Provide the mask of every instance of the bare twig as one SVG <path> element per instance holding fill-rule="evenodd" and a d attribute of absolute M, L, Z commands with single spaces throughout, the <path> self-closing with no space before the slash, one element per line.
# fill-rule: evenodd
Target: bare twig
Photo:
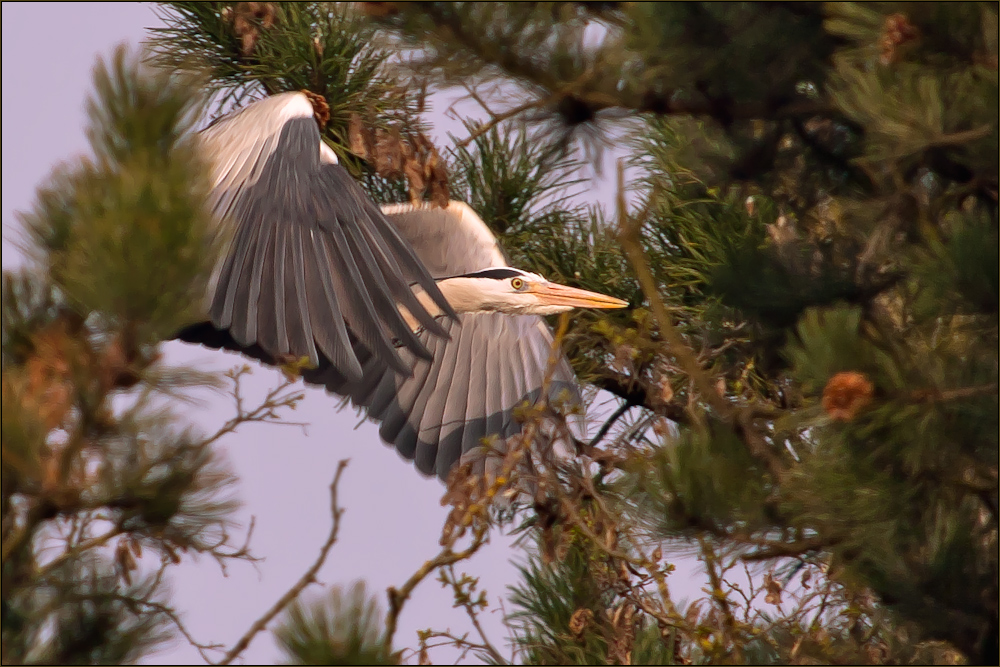
<path fill-rule="evenodd" d="M 447 569 L 450 576 L 449 581 L 456 593 L 456 600 L 465 610 L 472 624 L 481 639 L 481 643 L 475 644 L 462 639 L 471 649 L 486 651 L 497 664 L 507 664 L 505 659 L 489 640 L 479 621 L 478 615 L 473 601 L 460 587 L 455 576 L 454 564 L 448 564 Z M 449 635 L 437 635 L 441 636 L 451 636 Z"/>
<path fill-rule="evenodd" d="M 437 556 L 423 564 L 400 588 L 390 587 L 387 591 L 389 606 L 389 612 L 387 616 L 384 645 L 390 648 L 396 630 L 399 616 L 405 603 L 417 585 L 436 569 L 443 566 L 450 565 L 468 558 L 475 554 L 486 541 L 487 531 L 484 527 L 480 527 L 476 532 L 471 545 L 462 551 L 456 552 L 449 546 L 444 546 Z"/>
<path fill-rule="evenodd" d="M 714 548 L 706 538 L 700 536 L 698 539 L 705 564 L 706 571 L 711 587 L 711 598 L 722 614 L 724 621 L 724 627 L 738 653 L 738 643 L 733 635 L 737 625 L 733 615 L 730 602 L 722 585 L 722 579 L 718 567 L 718 560 Z"/>
<path fill-rule="evenodd" d="M 345 459 L 339 462 L 334 478 L 330 486 L 332 525 L 330 533 L 315 562 L 303 575 L 263 616 L 253 623 L 249 629 L 226 654 L 218 664 L 224 665 L 229 664 L 245 650 L 256 635 L 264 629 L 268 623 L 299 596 L 304 589 L 314 582 L 317 574 L 324 564 L 331 548 L 336 543 L 339 531 L 341 517 L 345 510 L 339 506 L 337 494 L 338 486 L 342 473 L 349 461 Z"/>
<path fill-rule="evenodd" d="M 634 406 L 629 401 L 625 401 L 602 425 L 598 432 L 588 445 L 592 448 L 599 444 L 617 420 L 623 416 L 626 412 Z"/>
<path fill-rule="evenodd" d="M 220 651 L 224 649 L 224 645 L 216 643 L 210 644 L 203 644 L 197 641 L 191 633 L 185 626 L 176 612 L 169 606 L 154 602 L 144 600 L 139 602 L 139 604 L 167 616 L 184 637 L 187 642 L 198 651 L 204 661 L 210 664 L 213 662 L 207 652 L 210 651 Z"/>
<path fill-rule="evenodd" d="M 477 126 L 475 130 L 471 132 L 469 136 L 454 145 L 458 148 L 463 148 L 479 137 L 488 132 L 502 122 L 511 118 L 530 109 L 545 106 L 551 102 L 552 97 L 546 98 L 535 99 L 526 103 L 499 113 L 495 113 L 488 109 L 486 109 L 490 116 L 490 120 Z"/>
<path fill-rule="evenodd" d="M 234 431 L 240 424 L 254 422 L 277 423 L 285 425 L 295 425 L 305 427 L 305 423 L 293 422 L 286 422 L 278 419 L 277 409 L 284 407 L 294 407 L 305 395 L 300 391 L 283 395 L 286 390 L 297 382 L 297 378 L 293 379 L 286 379 L 278 386 L 270 390 L 266 396 L 257 407 L 249 411 L 244 410 L 243 399 L 240 389 L 242 376 L 250 372 L 249 367 L 245 365 L 226 373 L 233 383 L 233 396 L 237 414 L 229 420 L 212 435 L 205 439 L 201 444 L 208 445 L 218 440 L 225 435 Z"/>
<path fill-rule="evenodd" d="M 81 554 L 92 549 L 102 546 L 115 537 L 120 535 L 126 532 L 121 527 L 117 526 L 103 534 L 87 540 L 67 549 L 61 554 L 36 572 L 33 576 L 34 580 L 42 579 L 46 577 L 66 561 L 77 557 Z"/>

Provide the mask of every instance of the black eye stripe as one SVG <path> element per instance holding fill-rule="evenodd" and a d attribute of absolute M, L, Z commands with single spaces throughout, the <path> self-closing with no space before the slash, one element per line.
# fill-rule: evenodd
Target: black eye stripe
<path fill-rule="evenodd" d="M 454 277 L 484 278 L 501 280 L 511 278 L 523 278 L 524 274 L 517 270 L 504 267 L 486 269 Z"/>

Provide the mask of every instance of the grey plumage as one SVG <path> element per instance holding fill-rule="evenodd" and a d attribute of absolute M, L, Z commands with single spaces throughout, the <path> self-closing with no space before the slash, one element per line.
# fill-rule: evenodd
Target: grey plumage
<path fill-rule="evenodd" d="M 305 381 L 350 399 L 380 425 L 380 435 L 423 473 L 445 478 L 455 463 L 489 443 L 500 445 L 522 429 L 515 410 L 539 398 L 552 347 L 552 333 L 537 315 L 511 315 L 467 305 L 457 316 L 435 280 L 452 279 L 455 297 L 468 300 L 471 283 L 492 284 L 495 298 L 510 298 L 498 286 L 515 295 L 518 274 L 545 283 L 540 277 L 509 268 L 495 237 L 467 205 L 453 201 L 446 209 L 402 204 L 377 208 L 322 142 L 308 97 L 300 93 L 288 93 L 257 102 L 207 128 L 202 134 L 203 150 L 212 167 L 211 201 L 228 245 L 212 281 L 207 307 L 210 321 L 194 324 L 178 334 L 179 339 L 238 351 L 269 364 L 306 356 L 311 364 L 302 374 Z M 568 361 L 560 354 L 551 376 L 550 399 L 568 393 L 572 401 L 580 398 Z M 566 310 L 571 297 L 598 297 L 606 307 L 622 307 L 623 301 L 554 285 L 548 296 L 557 309 Z M 535 303 L 527 292 L 513 307 L 517 313 Z"/>
<path fill-rule="evenodd" d="M 396 372 L 409 373 L 410 367 L 401 359 L 396 342 L 419 358 L 429 358 L 429 352 L 402 318 L 395 304 L 402 304 L 433 334 L 444 335 L 440 324 L 420 305 L 409 286 L 414 283 L 425 289 L 442 312 L 454 314 L 425 268 L 377 207 L 323 145 L 308 100 L 297 92 L 264 99 L 207 128 L 202 134 L 203 151 L 212 163 L 214 212 L 230 238 L 227 253 L 216 274 L 209 312 L 213 326 L 228 333 L 240 349 L 256 347 L 272 361 L 286 357 L 306 357 L 315 366 L 324 358 L 344 377 L 360 381 L 362 370 L 354 349 L 358 343 Z"/>
<path fill-rule="evenodd" d="M 514 412 L 518 406 L 538 400 L 552 350 L 553 337 L 547 325 L 539 316 L 496 313 L 460 313 L 456 322 L 443 322 L 449 338 L 434 338 L 425 332 L 420 336 L 432 355 L 428 362 L 407 357 L 415 369 L 411 377 L 396 374 L 373 360 L 363 366 L 364 383 L 348 392 L 354 404 L 367 409 L 368 417 L 382 422 L 379 435 L 424 473 L 445 478 L 454 463 L 492 437 L 498 445 L 522 430 Z M 467 205 L 454 201 L 445 211 L 426 206 L 397 205 L 382 207 L 387 217 L 414 249 L 434 278 L 471 274 L 486 269 L 508 265 L 492 233 Z M 567 391 L 571 401 L 581 401 L 573 372 L 563 355 L 559 354 L 551 379 L 549 397 L 554 401 Z M 345 394 L 343 386 L 328 389 Z"/>

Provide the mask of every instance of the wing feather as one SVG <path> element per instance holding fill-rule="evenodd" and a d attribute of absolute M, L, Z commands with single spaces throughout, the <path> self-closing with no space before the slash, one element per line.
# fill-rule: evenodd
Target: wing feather
<path fill-rule="evenodd" d="M 455 462 L 493 437 L 502 442 L 522 430 L 513 414 L 519 404 L 538 398 L 553 337 L 541 318 L 484 313 L 464 314 L 453 320 L 440 320 L 414 296 L 416 286 L 425 291 L 442 314 L 455 315 L 432 280 L 508 265 L 495 237 L 468 205 L 453 201 L 446 209 L 398 204 L 379 210 L 321 142 L 307 98 L 298 93 L 269 97 L 215 124 L 204 132 L 205 150 L 213 163 L 212 200 L 217 216 L 232 229 L 228 251 L 220 263 L 210 307 L 212 326 L 196 325 L 182 339 L 238 350 L 269 363 L 283 355 L 306 356 L 316 365 L 302 373 L 306 381 L 348 397 L 381 424 L 380 435 L 423 473 L 446 477 Z M 560 359 L 549 394 L 576 387 L 569 365 Z M 423 327 L 414 333 L 399 314 L 403 305 Z"/>
<path fill-rule="evenodd" d="M 255 354 L 272 362 L 285 356 L 306 357 L 319 369 L 322 356 L 336 367 L 338 375 L 356 382 L 361 379 L 361 365 L 346 330 L 357 332 L 361 346 L 397 372 L 410 372 L 392 338 L 416 356 L 428 356 L 424 345 L 408 328 L 396 305 L 400 298 L 407 300 L 408 310 L 436 334 L 444 332 L 431 313 L 414 299 L 409 284 L 420 284 L 443 314 L 454 314 L 414 252 L 321 141 L 309 100 L 302 93 L 287 93 L 260 100 L 208 127 L 201 135 L 202 150 L 210 162 L 213 210 L 230 240 L 216 275 L 208 313 L 215 328 L 230 335 L 229 341 L 198 325 L 180 335 L 191 342 L 226 341 L 224 346 Z M 366 264 L 360 271 L 353 258 Z"/>
<path fill-rule="evenodd" d="M 435 279 L 471 273 L 485 268 L 507 266 L 507 262 L 496 238 L 486 225 L 466 203 L 453 201 L 444 209 L 427 204 L 416 205 L 402 204 L 385 206 L 381 209 L 391 223 L 414 250 L 417 256 Z"/>
<path fill-rule="evenodd" d="M 290 226 L 288 232 L 290 236 L 292 281 L 288 282 L 289 286 L 294 285 L 293 299 L 287 301 L 287 317 L 290 322 L 299 313 L 303 327 L 293 327 L 289 332 L 291 339 L 290 346 L 294 348 L 305 349 L 309 359 L 318 359 L 314 339 L 323 333 L 313 326 L 312 310 L 319 312 L 328 312 L 327 308 L 310 308 L 309 300 L 311 290 L 307 286 L 305 271 L 305 254 L 303 246 L 302 229 L 298 226 Z M 314 300 L 314 304 L 326 306 L 322 301 Z M 310 281 L 310 286 L 317 281 Z"/>
<path fill-rule="evenodd" d="M 446 394 L 441 427 L 441 435 L 436 449 L 434 470 L 440 478 L 446 477 L 452 464 L 461 457 L 465 430 L 467 426 L 468 406 L 471 399 L 471 377 L 482 372 L 474 363 L 473 341 L 478 338 L 479 330 L 474 327 L 465 335 L 460 335 L 455 343 L 456 348 L 453 354 L 447 355 L 455 359 L 454 370 L 445 389 Z M 483 408 L 481 404 L 475 408 Z"/>

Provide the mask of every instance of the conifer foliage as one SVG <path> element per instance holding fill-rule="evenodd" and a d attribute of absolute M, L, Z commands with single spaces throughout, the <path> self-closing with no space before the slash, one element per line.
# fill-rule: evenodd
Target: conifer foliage
<path fill-rule="evenodd" d="M 998 662 L 998 243 L 998 15 L 996 3 L 644 3 L 620 2 L 486 3 L 173 3 L 159 6 L 167 27 L 153 35 L 150 71 L 121 55 L 96 71 L 90 135 L 95 158 L 54 176 L 23 219 L 34 260 L 32 270 L 3 276 L 3 661 L 99 662 L 135 660 L 174 630 L 194 641 L 159 588 L 163 569 L 192 549 L 223 559 L 251 557 L 230 541 L 228 475 L 211 447 L 218 435 L 198 435 L 153 399 L 208 379 L 162 367 L 155 349 L 197 309 L 215 250 L 189 134 L 195 120 L 261 95 L 305 88 L 327 99 L 331 116 L 323 137 L 378 201 L 464 199 L 477 210 L 518 265 L 564 283 L 628 299 L 631 308 L 554 320 L 557 337 L 592 399 L 612 399 L 611 408 L 588 407 L 594 426 L 587 442 L 565 438 L 575 456 L 558 458 L 531 446 L 537 419 L 559 423 L 565 406 L 535 406 L 499 478 L 452 478 L 446 499 L 453 507 L 440 552 L 389 597 L 387 611 L 363 588 L 294 604 L 311 574 L 246 639 L 287 608 L 275 632 L 290 661 L 311 665 L 432 660 L 442 643 L 491 663 L 565 664 Z M 460 565 L 500 528 L 522 534 L 521 576 L 503 606 L 508 637 L 492 637 L 480 621 L 495 602 Z M 434 571 L 469 616 L 469 633 L 430 628 L 415 641 L 394 635 L 396 620 L 412 589 Z M 428 139 L 427 94 L 462 89 L 478 114 L 440 146 Z M 672 597 L 678 561 L 697 557 L 707 585 L 700 600 Z M 286 383 L 257 411 L 240 407 L 233 422 L 270 420 L 299 397 Z M 619 188 L 616 207 L 588 206 L 582 196 L 600 178 Z M 144 548 L 161 554 L 162 568 L 148 572 L 135 563 Z M 234 660 L 245 643 L 218 655 L 202 644 L 207 659 Z M 334 483 L 332 536 L 320 559 L 336 540 L 339 512 Z M 619 161 L 617 170 L 600 169 L 609 150 Z"/>

